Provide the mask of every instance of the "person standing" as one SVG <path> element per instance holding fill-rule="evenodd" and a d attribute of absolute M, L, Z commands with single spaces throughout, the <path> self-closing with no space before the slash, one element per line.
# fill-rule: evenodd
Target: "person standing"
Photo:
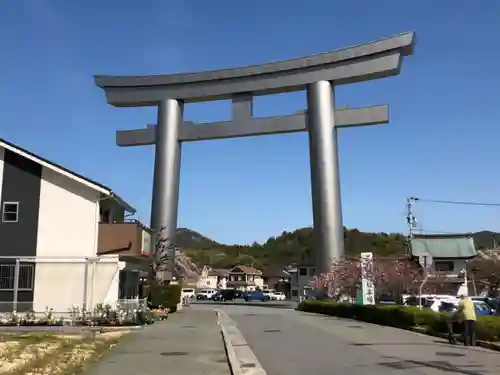
<path fill-rule="evenodd" d="M 462 314 L 464 322 L 464 346 L 476 346 L 476 336 L 475 332 L 476 326 L 476 318 L 475 307 L 473 301 L 463 295 L 460 295 L 460 300 L 458 308 L 458 312 Z"/>

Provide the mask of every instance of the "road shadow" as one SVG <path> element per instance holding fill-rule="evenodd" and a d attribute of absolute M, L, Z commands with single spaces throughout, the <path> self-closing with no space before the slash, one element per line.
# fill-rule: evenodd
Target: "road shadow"
<path fill-rule="evenodd" d="M 461 366 L 454 365 L 447 361 L 428 361 L 406 360 L 398 359 L 394 361 L 382 362 L 377 363 L 378 366 L 389 368 L 395 370 L 405 370 L 423 368 L 430 368 L 445 372 L 467 375 L 484 375 L 489 373 L 489 371 L 481 370 L 483 366 L 478 364 L 474 364 L 460 365 Z"/>
<path fill-rule="evenodd" d="M 358 342 L 357 342 L 349 344 L 352 346 L 429 346 L 429 343 L 424 343 L 404 342 L 399 342 L 379 343 L 374 343 Z"/>
<path fill-rule="evenodd" d="M 471 350 L 471 347 L 467 347 L 463 345 L 459 344 L 454 344 L 456 345 L 451 344 L 446 340 L 433 340 L 432 343 L 426 343 L 404 342 L 384 342 L 386 343 L 378 342 L 356 342 L 348 344 L 351 346 L 358 346 L 362 347 L 367 346 L 434 346 L 438 347 L 447 348 L 465 352 Z M 454 356 L 462 356 L 465 354 L 458 354 Z M 436 355 L 440 355 L 437 353 L 445 353 L 443 352 L 436 352 Z"/>

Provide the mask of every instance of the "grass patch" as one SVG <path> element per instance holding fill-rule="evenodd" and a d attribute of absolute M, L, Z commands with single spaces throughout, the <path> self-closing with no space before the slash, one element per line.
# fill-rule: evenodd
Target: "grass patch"
<path fill-rule="evenodd" d="M 79 335 L 27 334 L 2 336 L 3 342 L 0 342 L 0 375 L 72 375 L 81 372 L 89 362 L 97 361 L 108 349 L 117 344 L 127 331 L 98 334 L 94 337 Z"/>

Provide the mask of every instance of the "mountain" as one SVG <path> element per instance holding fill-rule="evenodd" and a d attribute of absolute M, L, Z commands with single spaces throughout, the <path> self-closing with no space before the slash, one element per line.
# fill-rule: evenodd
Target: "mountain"
<path fill-rule="evenodd" d="M 477 250 L 485 249 L 489 249 L 500 246 L 500 233 L 489 231 L 482 231 L 476 233 L 473 235 L 475 244 Z"/>
<path fill-rule="evenodd" d="M 282 232 L 278 237 L 271 237 L 265 242 L 261 244 L 257 243 L 250 245 L 229 245 L 221 244 L 192 230 L 179 228 L 177 236 L 178 245 L 183 249 L 182 253 L 191 259 L 197 266 L 210 265 L 215 268 L 230 268 L 238 263 L 262 269 L 267 268 L 283 267 L 295 263 L 310 263 L 313 258 L 314 240 L 311 227 L 297 229 L 292 232 Z M 386 233 L 382 232 L 376 233 L 362 232 L 357 229 L 345 229 L 345 249 L 347 255 L 357 255 L 361 252 L 372 252 L 377 255 L 390 257 L 404 255 L 406 236 L 400 233 Z M 477 249 L 491 248 L 493 244 L 493 238 L 497 238 L 500 245 L 500 234 L 493 232 L 483 231 L 473 234 Z"/>
<path fill-rule="evenodd" d="M 221 246 L 222 245 L 213 240 L 207 237 L 202 235 L 196 231 L 185 228 L 178 228 L 176 232 L 176 245 L 181 248 L 209 249 L 215 247 Z"/>

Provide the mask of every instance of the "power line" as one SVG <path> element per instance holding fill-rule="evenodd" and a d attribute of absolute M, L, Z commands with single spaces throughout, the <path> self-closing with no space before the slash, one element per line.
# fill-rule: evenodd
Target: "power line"
<path fill-rule="evenodd" d="M 478 202 L 460 201 L 438 200 L 428 199 L 424 199 L 416 197 L 412 197 L 412 199 L 416 202 L 425 202 L 430 203 L 449 204 L 460 205 L 481 206 L 500 207 L 500 203 L 492 203 Z"/>

